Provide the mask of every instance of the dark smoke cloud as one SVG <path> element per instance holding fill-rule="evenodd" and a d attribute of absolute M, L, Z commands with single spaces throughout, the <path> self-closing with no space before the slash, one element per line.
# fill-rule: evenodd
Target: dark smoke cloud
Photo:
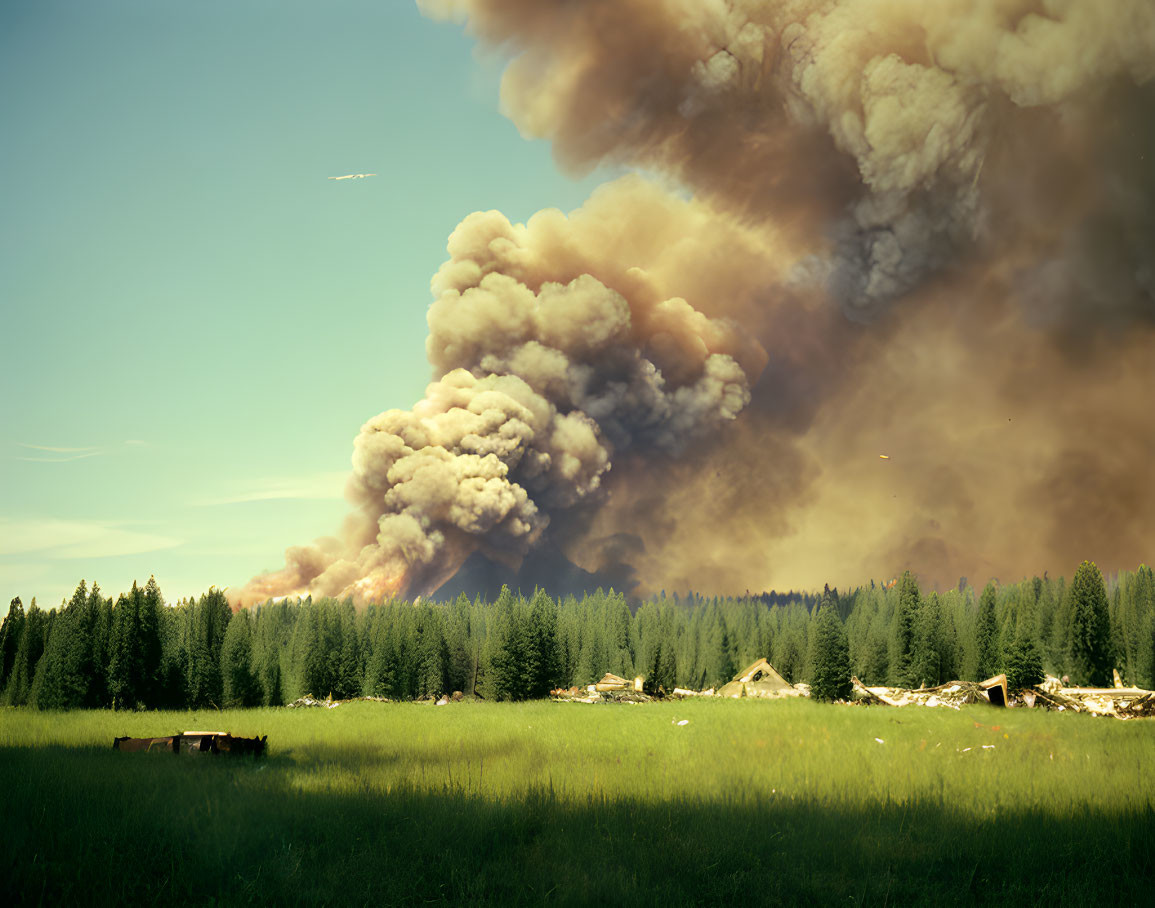
<path fill-rule="evenodd" d="M 1155 540 L 1155 485 L 1149 481 L 1155 421 L 1148 399 L 1155 382 L 1155 208 L 1155 4 L 1142 0 L 1087 3 L 1074 0 L 667 0 L 418 0 L 428 16 L 452 19 L 511 58 L 502 83 L 502 107 L 527 137 L 548 139 L 562 168 L 581 173 L 608 162 L 662 174 L 694 193 L 688 201 L 633 177 L 603 187 L 576 213 L 542 212 L 522 227 L 494 212 L 470 215 L 449 240 L 450 259 L 434 278 L 428 354 L 438 380 L 412 412 L 391 411 L 369 422 L 357 440 L 351 494 L 359 508 L 340 539 L 290 551 L 285 572 L 255 581 L 251 595 L 292 588 L 377 594 L 396 588 L 427 590 L 475 549 L 514 566 L 546 533 L 586 570 L 632 568 L 643 589 L 694 587 L 718 592 L 851 581 L 913 567 L 943 586 L 959 577 L 1067 571 L 1085 556 L 1111 567 L 1148 559 Z"/>

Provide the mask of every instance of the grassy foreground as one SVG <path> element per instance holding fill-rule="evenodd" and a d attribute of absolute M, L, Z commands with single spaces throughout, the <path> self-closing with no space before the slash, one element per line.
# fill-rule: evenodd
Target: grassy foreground
<path fill-rule="evenodd" d="M 216 713 L 0 712 L 0 901 L 56 904 L 211 900 L 222 903 L 410 904 L 414 903 L 581 904 L 905 904 L 920 903 L 1139 904 L 1149 895 L 1155 864 L 1155 723 L 979 707 L 963 710 L 838 708 L 804 701 L 688 701 L 633 706 L 555 703 L 347 704 L 332 710 L 253 710 Z M 269 735 L 270 757 L 262 762 L 115 753 L 113 735 L 157 736 L 195 728 Z"/>

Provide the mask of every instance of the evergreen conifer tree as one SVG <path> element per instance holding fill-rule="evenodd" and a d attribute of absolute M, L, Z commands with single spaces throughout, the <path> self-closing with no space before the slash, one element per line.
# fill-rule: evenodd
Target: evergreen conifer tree
<path fill-rule="evenodd" d="M 329 675 L 324 636 L 322 604 L 310 602 L 301 609 L 294 631 L 292 647 L 296 697 L 308 695 L 323 699 L 331 693 L 331 679 Z"/>
<path fill-rule="evenodd" d="M 34 596 L 23 621 L 23 628 L 17 648 L 12 670 L 3 697 L 3 705 L 20 706 L 28 704 L 31 697 L 36 670 L 44 649 L 49 620 L 45 613 L 37 605 Z"/>
<path fill-rule="evenodd" d="M 450 607 L 446 622 L 445 632 L 448 655 L 447 684 L 453 691 L 469 691 L 473 672 L 472 655 L 470 645 L 470 602 L 463 592 Z"/>
<path fill-rule="evenodd" d="M 154 708 L 159 704 L 161 692 L 163 653 L 161 634 L 162 613 L 165 607 L 164 599 L 155 577 L 151 575 L 143 590 L 138 609 L 139 635 L 141 650 L 140 656 L 139 701 L 148 708 Z"/>
<path fill-rule="evenodd" d="M 946 679 L 941 678 L 943 647 L 941 625 L 941 606 L 939 596 L 934 591 L 922 600 L 915 617 L 912 656 L 912 675 L 918 686 L 935 685 Z"/>
<path fill-rule="evenodd" d="M 735 673 L 736 669 L 732 652 L 731 641 L 726 622 L 723 616 L 719 614 L 714 632 L 710 663 L 707 673 L 708 682 L 712 686 L 720 686 L 731 680 Z"/>
<path fill-rule="evenodd" d="M 914 651 L 915 624 L 921 602 L 920 593 L 917 583 L 911 571 L 907 570 L 902 576 L 898 585 L 894 635 L 890 661 L 892 674 L 895 684 L 901 687 L 914 687 L 918 680 L 915 676 Z"/>
<path fill-rule="evenodd" d="M 206 593 L 201 595 L 190 613 L 186 690 L 190 708 L 202 708 L 220 704 L 223 696 L 223 688 L 221 672 L 221 648 L 232 612 L 224 592 L 213 587 Z"/>
<path fill-rule="evenodd" d="M 527 667 L 527 683 L 526 696 L 531 697 L 544 697 L 560 683 L 560 653 L 557 631 L 557 613 L 555 604 L 545 591 L 538 589 L 530 604 L 527 624 L 530 630 L 528 647 L 533 651 Z"/>
<path fill-rule="evenodd" d="M 32 700 L 36 708 L 50 710 L 65 710 L 97 705 L 89 691 L 97 685 L 98 666 L 93 651 L 96 611 L 89 609 L 89 596 L 86 583 L 82 580 L 70 600 L 62 605 L 57 615 L 52 635 L 46 642 L 44 653 L 38 666 Z"/>
<path fill-rule="evenodd" d="M 221 650 L 221 669 L 223 692 L 223 707 L 228 708 L 258 706 L 261 698 L 261 688 L 252 666 L 252 644 L 251 621 L 248 612 L 243 610 L 229 620 Z"/>
<path fill-rule="evenodd" d="M 11 600 L 8 613 L 0 627 L 0 693 L 3 692 L 12 673 L 21 636 L 24 630 L 25 616 L 22 601 L 18 596 Z"/>
<path fill-rule="evenodd" d="M 445 641 L 439 612 L 426 604 L 422 610 L 418 642 L 418 659 L 417 696 L 437 697 L 445 692 L 448 661 L 448 651 Z"/>
<path fill-rule="evenodd" d="M 136 629 L 137 621 L 133 599 L 122 593 L 118 597 L 113 610 L 113 619 L 109 653 L 108 679 L 111 704 L 114 709 L 132 708 L 135 704 L 133 656 L 136 645 Z"/>
<path fill-rule="evenodd" d="M 121 595 L 113 609 L 108 676 L 109 693 L 115 708 L 153 707 L 159 702 L 161 691 L 161 666 L 160 611 L 164 604 L 154 577 L 143 590 L 134 582 L 130 593 Z"/>
<path fill-rule="evenodd" d="M 1107 595 L 1101 572 L 1093 562 L 1084 561 L 1077 570 L 1070 586 L 1069 633 L 1070 663 L 1071 677 L 1078 683 L 1094 686 L 1109 686 L 1112 680 L 1109 624 Z"/>
<path fill-rule="evenodd" d="M 368 696 L 396 696 L 397 655 L 396 650 L 396 637 L 392 619 L 395 608 L 390 602 L 380 607 L 372 617 L 370 643 L 370 650 L 367 660 L 366 678 L 364 688 Z"/>
<path fill-rule="evenodd" d="M 814 699 L 829 701 L 848 698 L 851 690 L 851 672 L 847 635 L 833 596 L 828 593 L 820 607 L 814 624 L 813 647 L 813 664 L 811 676 L 811 694 Z"/>
<path fill-rule="evenodd" d="M 976 626 L 976 668 L 977 680 L 984 680 L 995 675 L 1000 662 L 999 653 L 999 638 L 996 613 L 996 590 L 993 582 L 988 582 L 981 595 Z"/>
<path fill-rule="evenodd" d="M 1135 649 L 1133 674 L 1135 678 L 1134 683 L 1150 688 L 1155 686 L 1155 575 L 1150 566 L 1142 564 L 1136 572 L 1132 594 L 1134 605 Z"/>
<path fill-rule="evenodd" d="M 523 695 L 522 681 L 525 664 L 522 648 L 525 638 L 520 631 L 518 610 L 513 596 L 508 587 L 503 586 L 492 612 L 492 624 L 488 646 L 487 672 L 489 689 L 492 697 L 499 700 L 521 699 Z"/>
<path fill-rule="evenodd" d="M 1008 688 L 1013 691 L 1028 688 L 1041 683 L 1045 677 L 1043 669 L 1042 658 L 1031 634 L 1022 629 L 1011 646 L 1007 649 L 1004 663 Z"/>

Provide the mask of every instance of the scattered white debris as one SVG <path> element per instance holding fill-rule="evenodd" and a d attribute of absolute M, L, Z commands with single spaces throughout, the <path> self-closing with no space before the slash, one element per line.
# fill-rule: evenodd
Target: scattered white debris
<path fill-rule="evenodd" d="M 685 719 L 678 721 L 676 724 L 679 726 L 684 726 L 688 724 L 690 720 L 686 719 Z"/>
<path fill-rule="evenodd" d="M 873 739 L 878 743 L 883 744 L 885 743 L 884 739 L 883 739 L 876 737 Z"/>
<path fill-rule="evenodd" d="M 989 745 L 982 745 L 982 749 L 987 750 L 991 749 L 995 749 L 995 745 L 991 744 Z"/>

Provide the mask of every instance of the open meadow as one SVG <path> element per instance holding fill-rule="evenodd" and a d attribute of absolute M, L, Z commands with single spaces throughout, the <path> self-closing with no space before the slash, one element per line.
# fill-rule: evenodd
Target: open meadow
<path fill-rule="evenodd" d="M 208 712 L 0 711 L 0 892 L 6 904 L 214 900 L 219 903 L 410 904 L 414 903 L 581 904 L 904 904 L 920 903 L 1137 904 L 1148 898 L 1155 868 L 1155 725 L 1023 710 L 845 708 L 809 702 L 695 700 L 646 704 L 349 703 L 333 709 Z M 152 736 L 214 728 L 240 735 L 268 734 L 269 756 L 263 760 L 118 753 L 110 748 L 115 735 Z"/>

